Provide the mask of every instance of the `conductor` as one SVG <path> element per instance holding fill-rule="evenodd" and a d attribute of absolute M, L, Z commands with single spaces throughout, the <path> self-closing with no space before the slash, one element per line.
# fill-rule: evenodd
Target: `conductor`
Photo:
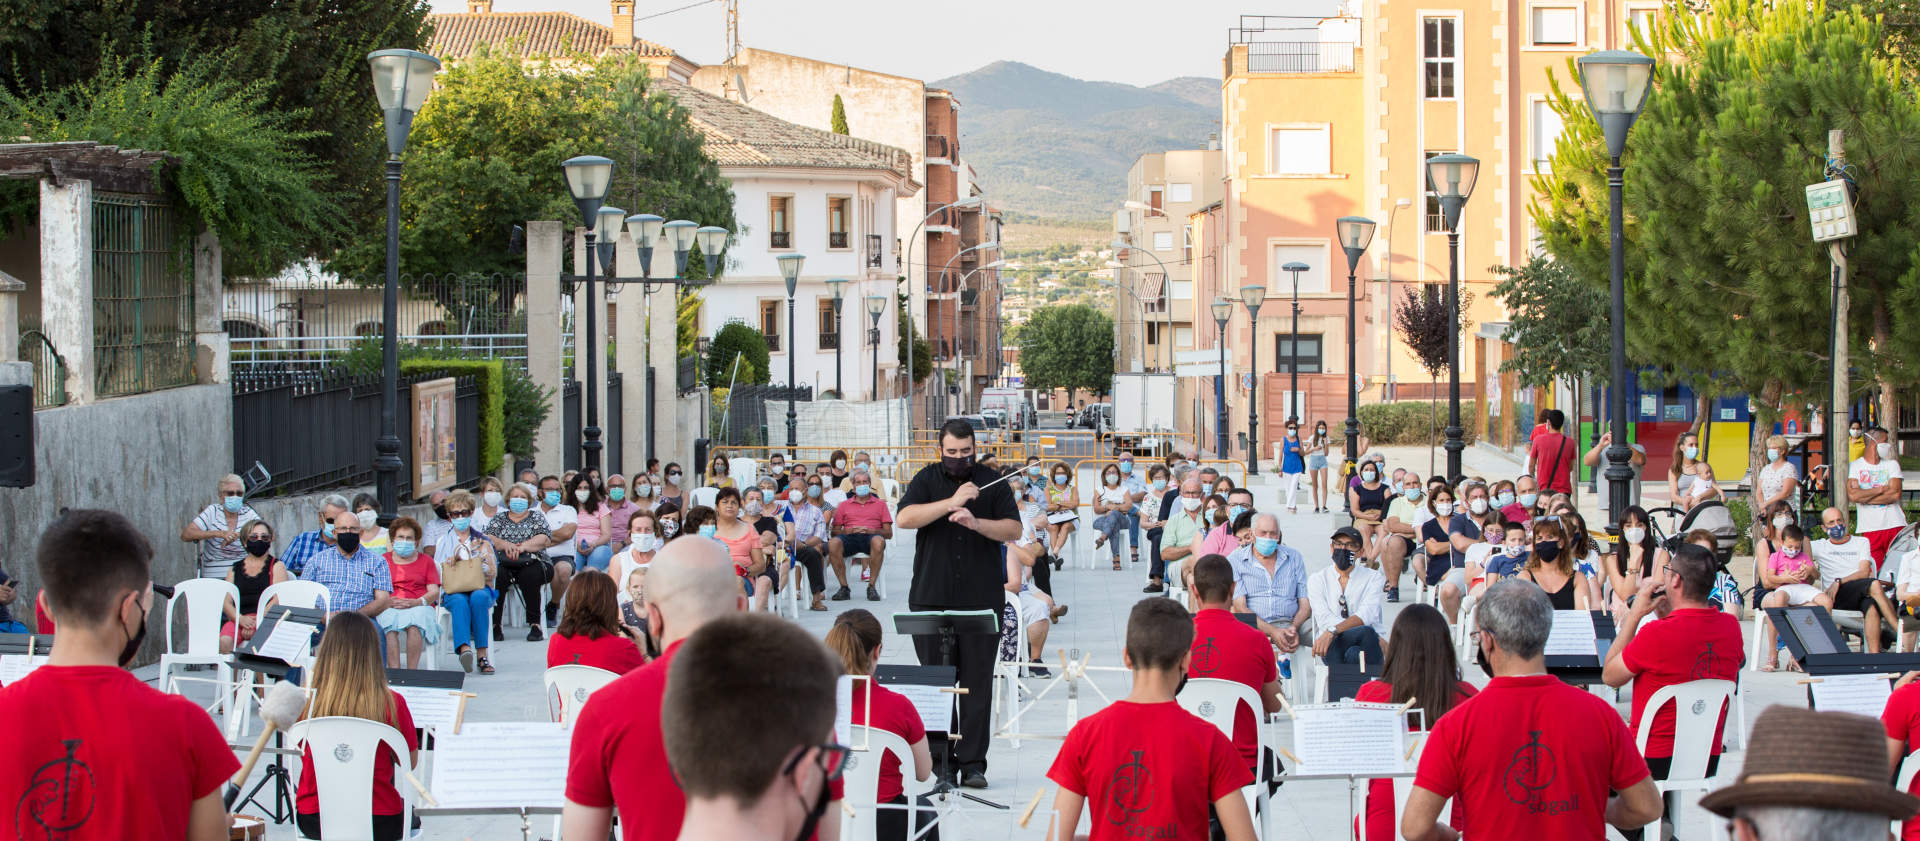
<path fill-rule="evenodd" d="M 981 489 L 1001 476 L 975 460 L 974 429 L 964 420 L 951 420 L 942 427 L 939 442 L 940 463 L 922 468 L 912 479 L 901 499 L 895 522 L 899 527 L 917 529 L 909 608 L 914 611 L 987 610 L 998 612 L 1004 603 L 1005 570 L 1002 544 L 1019 539 L 1021 530 L 1013 494 L 1004 483 Z M 959 698 L 959 742 L 954 753 L 961 786 L 987 788 L 986 759 L 991 721 L 991 681 L 1000 640 L 994 635 L 964 635 L 957 639 L 955 658 L 959 682 L 968 692 Z M 922 636 L 914 638 L 917 657 L 923 666 L 940 663 L 939 638 Z"/>

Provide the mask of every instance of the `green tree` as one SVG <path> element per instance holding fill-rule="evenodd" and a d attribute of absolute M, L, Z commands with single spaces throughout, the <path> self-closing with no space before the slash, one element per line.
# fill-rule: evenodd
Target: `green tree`
<path fill-rule="evenodd" d="M 1845 323 L 1854 349 L 1851 363 L 1861 382 L 1877 378 L 1889 397 L 1915 378 L 1914 340 L 1920 340 L 1920 276 L 1914 265 L 1920 234 L 1920 161 L 1909 139 L 1920 133 L 1920 113 L 1894 62 L 1879 55 L 1886 31 L 1858 9 L 1739 0 L 1715 0 L 1707 14 L 1666 16 L 1640 46 L 1656 59 L 1653 91 L 1630 137 L 1625 162 L 1627 338 L 1630 361 L 1652 364 L 1667 381 L 1687 381 L 1704 397 L 1745 391 L 1751 398 L 1759 432 L 1771 428 L 1789 394 L 1818 394 L 1827 378 L 1828 249 L 1812 242 L 1803 187 L 1825 179 L 1827 131 L 1844 129 L 1849 153 L 1845 174 L 1856 186 L 1860 235 L 1849 241 L 1851 304 Z M 1556 86 L 1551 102 L 1566 124 L 1547 175 L 1537 177 L 1532 211 L 1549 251 L 1582 281 L 1604 289 L 1609 281 L 1604 141 L 1588 109 Z M 1757 465 L 1760 436 L 1751 447 Z"/>
<path fill-rule="evenodd" d="M 831 122 L 830 126 L 832 133 L 843 135 L 851 135 L 847 120 L 844 103 L 840 94 L 836 93 L 833 98 L 831 116 Z"/>
<path fill-rule="evenodd" d="M 1536 387 L 1550 386 L 1558 379 L 1572 379 L 1575 394 L 1584 394 L 1586 388 L 1608 384 L 1611 343 L 1609 329 L 1610 300 L 1605 289 L 1581 280 L 1564 265 L 1535 256 L 1524 267 L 1494 266 L 1491 271 L 1503 278 L 1494 288 L 1509 316 L 1501 338 L 1513 345 L 1512 353 L 1501 364 L 1501 370 L 1515 373 L 1523 386 Z"/>
<path fill-rule="evenodd" d="M 714 386 L 727 386 L 732 382 L 763 384 L 770 381 L 770 356 L 765 335 L 758 330 L 745 324 L 736 322 L 724 325 L 716 334 L 709 346 L 707 358 L 707 382 Z M 733 368 L 736 356 L 742 361 L 737 371 Z"/>
<path fill-rule="evenodd" d="M 1039 389 L 1083 389 L 1091 393 L 1104 394 L 1110 390 L 1113 374 L 1114 324 L 1109 316 L 1085 304 L 1050 305 L 1035 309 L 1020 331 L 1021 365 L 1028 387 Z"/>

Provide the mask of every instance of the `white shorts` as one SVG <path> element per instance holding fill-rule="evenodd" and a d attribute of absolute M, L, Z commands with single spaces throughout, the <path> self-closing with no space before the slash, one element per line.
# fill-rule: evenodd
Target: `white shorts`
<path fill-rule="evenodd" d="M 1454 567 L 1444 576 L 1441 583 L 1444 585 L 1450 583 L 1456 587 L 1463 596 L 1467 593 L 1466 570 L 1461 567 Z"/>
<path fill-rule="evenodd" d="M 1038 622 L 1049 619 L 1049 609 L 1043 601 L 1029 591 L 1024 590 L 1018 595 L 1021 624 L 1029 626 Z"/>
<path fill-rule="evenodd" d="M 1825 591 L 1812 585 L 1801 583 L 1783 586 L 1775 589 L 1775 592 L 1785 593 L 1789 606 L 1799 606 L 1812 604 L 1815 598 Z"/>

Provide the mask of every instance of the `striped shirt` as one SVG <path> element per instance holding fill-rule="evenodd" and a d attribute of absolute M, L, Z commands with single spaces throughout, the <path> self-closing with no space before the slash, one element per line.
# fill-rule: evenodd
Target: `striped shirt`
<path fill-rule="evenodd" d="M 207 538 L 199 541 L 197 560 L 198 575 L 202 578 L 223 579 L 234 563 L 246 556 L 244 539 L 230 541 L 223 538 Z M 205 531 L 225 531 L 229 529 L 226 510 L 221 502 L 209 505 L 196 516 L 192 524 L 194 528 Z M 247 522 L 262 519 L 251 507 L 243 506 L 237 517 L 237 523 L 233 529 L 244 533 Z"/>

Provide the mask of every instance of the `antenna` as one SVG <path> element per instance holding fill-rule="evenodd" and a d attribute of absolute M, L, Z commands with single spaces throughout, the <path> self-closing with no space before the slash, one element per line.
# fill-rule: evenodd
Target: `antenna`
<path fill-rule="evenodd" d="M 732 68 L 740 49 L 738 0 L 727 0 L 726 21 L 726 32 L 727 52 L 724 64 Z"/>

